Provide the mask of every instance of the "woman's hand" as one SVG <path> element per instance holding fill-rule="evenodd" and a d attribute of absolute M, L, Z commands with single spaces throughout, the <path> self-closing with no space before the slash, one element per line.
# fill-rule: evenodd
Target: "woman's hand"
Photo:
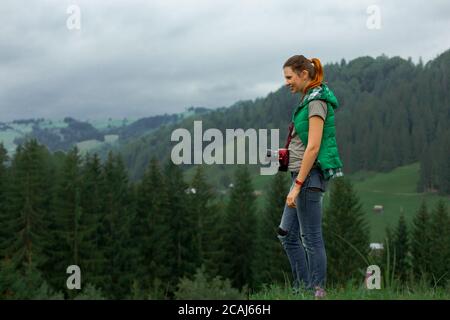
<path fill-rule="evenodd" d="M 296 200 L 300 191 L 301 190 L 299 185 L 295 185 L 291 190 L 288 195 L 286 201 L 286 202 L 289 207 L 296 208 Z"/>

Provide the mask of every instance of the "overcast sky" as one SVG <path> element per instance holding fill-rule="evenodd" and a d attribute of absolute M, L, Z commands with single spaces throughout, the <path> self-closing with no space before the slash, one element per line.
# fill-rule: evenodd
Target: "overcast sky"
<path fill-rule="evenodd" d="M 70 116 L 80 119 L 137 117 L 180 112 L 191 105 L 213 108 L 230 105 L 239 100 L 260 98 L 283 85 L 282 65 L 289 56 L 296 54 L 320 58 L 323 63 L 340 61 L 343 57 L 348 61 L 360 56 L 376 56 L 381 55 L 411 57 L 416 63 L 421 56 L 425 63 L 450 47 L 450 0 L 410 1 L 353 0 L 337 1 L 263 0 L 178 0 L 145 1 L 131 0 L 0 0 L 0 122 L 23 118 L 40 117 L 58 119 Z M 67 25 L 76 26 L 76 15 L 67 12 L 68 7 L 75 3 L 80 9 L 80 29 L 69 29 Z M 370 5 L 377 5 L 380 13 L 380 29 L 375 28 L 377 12 Z"/>

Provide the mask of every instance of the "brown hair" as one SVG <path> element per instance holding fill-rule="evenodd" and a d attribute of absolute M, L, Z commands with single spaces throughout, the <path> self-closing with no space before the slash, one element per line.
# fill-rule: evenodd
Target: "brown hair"
<path fill-rule="evenodd" d="M 283 68 L 287 67 L 291 67 L 293 71 L 299 75 L 301 71 L 305 70 L 308 72 L 309 76 L 312 80 L 309 85 L 305 88 L 303 93 L 305 93 L 310 89 L 318 86 L 322 84 L 323 78 L 323 68 L 321 63 L 319 59 L 317 58 L 308 59 L 302 55 L 295 55 L 291 57 L 284 63 Z"/>

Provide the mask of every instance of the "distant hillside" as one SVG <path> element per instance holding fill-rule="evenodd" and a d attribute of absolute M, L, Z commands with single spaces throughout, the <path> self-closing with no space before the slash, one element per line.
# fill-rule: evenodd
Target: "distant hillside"
<path fill-rule="evenodd" d="M 68 117 L 62 120 L 34 119 L 21 119 L 10 122 L 0 122 L 0 143 L 3 143 L 9 154 L 12 155 L 18 145 L 23 143 L 27 138 L 36 138 L 39 142 L 47 147 L 51 151 L 56 151 L 58 150 L 67 151 L 75 145 L 82 151 L 102 152 L 111 148 L 119 141 L 125 143 L 130 139 L 134 139 L 149 133 L 163 125 L 176 123 L 182 119 L 189 116 L 208 113 L 208 109 L 190 107 L 184 113 L 169 115 L 161 115 L 142 118 L 134 120 L 122 119 L 123 120 L 110 119 L 103 121 L 96 120 L 88 121 L 82 121 Z"/>
<path fill-rule="evenodd" d="M 142 118 L 137 120 L 130 125 L 113 128 L 107 132 L 110 134 L 117 134 L 121 141 L 140 137 L 163 125 L 177 123 L 179 120 L 189 116 L 205 114 L 211 110 L 204 108 L 197 108 L 189 107 L 185 113 L 168 115 L 155 116 Z"/>

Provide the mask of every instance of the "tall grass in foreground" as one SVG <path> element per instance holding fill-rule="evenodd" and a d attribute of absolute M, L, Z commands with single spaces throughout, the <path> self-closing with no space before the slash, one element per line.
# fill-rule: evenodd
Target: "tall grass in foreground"
<path fill-rule="evenodd" d="M 350 283 L 348 285 L 338 288 L 328 288 L 326 299 L 331 300 L 450 300 L 450 285 L 446 288 L 430 288 L 422 283 L 418 283 L 414 287 L 406 286 L 399 288 L 385 288 L 369 290 L 362 286 L 358 287 Z M 250 300 L 314 300 L 314 295 L 310 292 L 303 292 L 298 294 L 294 294 L 290 287 L 282 287 L 275 285 L 271 285 L 254 294 L 250 295 Z"/>

